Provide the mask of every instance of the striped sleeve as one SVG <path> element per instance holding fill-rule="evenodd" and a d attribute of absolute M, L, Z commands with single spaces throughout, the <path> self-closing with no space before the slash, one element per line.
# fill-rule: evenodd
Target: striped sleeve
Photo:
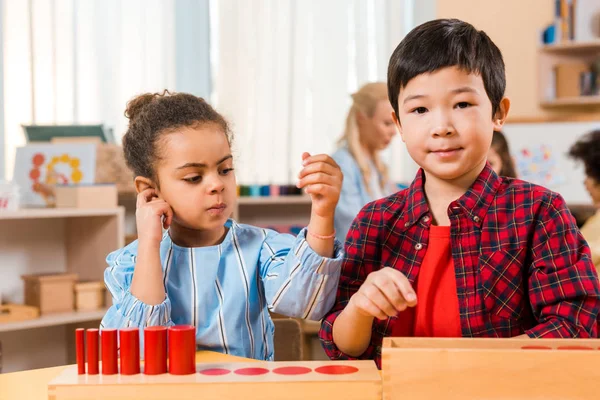
<path fill-rule="evenodd" d="M 131 294 L 130 290 L 136 259 L 136 243 L 109 254 L 107 258 L 108 267 L 104 274 L 105 284 L 113 299 L 113 304 L 106 313 L 101 323 L 100 328 L 146 327 L 159 325 L 168 326 L 173 325 L 171 318 L 171 305 L 168 297 L 159 305 L 149 305 L 142 302 Z M 170 253 L 165 262 L 169 262 Z"/>
<path fill-rule="evenodd" d="M 264 286 L 269 310 L 287 316 L 315 320 L 320 320 L 334 304 L 343 256 L 342 246 L 336 240 L 333 258 L 322 257 L 313 251 L 306 240 L 306 228 L 300 232 L 297 238 L 287 234 L 281 234 L 268 230 L 263 230 L 264 239 L 260 256 L 260 273 Z"/>

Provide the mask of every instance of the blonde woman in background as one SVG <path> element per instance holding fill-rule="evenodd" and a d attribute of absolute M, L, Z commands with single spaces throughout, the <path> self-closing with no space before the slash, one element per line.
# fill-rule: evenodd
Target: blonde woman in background
<path fill-rule="evenodd" d="M 341 168 L 344 176 L 341 194 L 335 213 L 335 220 L 336 238 L 344 243 L 351 223 L 362 207 L 371 201 L 387 196 L 395 192 L 396 188 L 389 179 L 387 167 L 380 158 L 379 152 L 387 148 L 396 132 L 395 126 L 391 116 L 393 109 L 389 102 L 387 92 L 387 84 L 380 82 L 366 84 L 352 95 L 353 102 L 347 116 L 344 134 L 338 141 L 339 149 L 331 156 Z"/>

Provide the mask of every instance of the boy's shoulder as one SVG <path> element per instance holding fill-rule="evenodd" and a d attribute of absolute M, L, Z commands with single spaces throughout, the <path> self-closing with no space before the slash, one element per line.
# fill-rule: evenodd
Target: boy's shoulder
<path fill-rule="evenodd" d="M 495 194 L 494 202 L 496 206 L 509 206 L 522 208 L 533 207 L 537 208 L 542 207 L 546 207 L 550 205 L 560 205 L 566 203 L 560 194 L 540 185 L 536 184 L 516 178 L 500 177 L 500 185 Z"/>

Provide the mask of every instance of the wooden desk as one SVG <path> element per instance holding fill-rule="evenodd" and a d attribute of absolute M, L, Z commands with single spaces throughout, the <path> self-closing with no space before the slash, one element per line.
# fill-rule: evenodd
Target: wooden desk
<path fill-rule="evenodd" d="M 56 367 L 32 370 L 12 373 L 0 374 L 0 400 L 12 400 L 16 399 L 39 400 L 47 400 L 47 384 L 66 368 L 64 366 Z M 196 354 L 196 362 L 243 362 L 256 361 L 250 359 L 222 354 L 213 352 L 201 351 Z"/>

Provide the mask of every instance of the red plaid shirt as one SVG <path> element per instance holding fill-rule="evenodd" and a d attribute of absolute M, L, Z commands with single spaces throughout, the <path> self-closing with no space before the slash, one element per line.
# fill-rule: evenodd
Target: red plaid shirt
<path fill-rule="evenodd" d="M 452 254 L 455 270 L 462 337 L 512 337 L 525 333 L 531 337 L 597 337 L 597 316 L 600 310 L 600 285 L 588 248 L 561 196 L 546 189 L 526 182 L 497 176 L 488 164 L 468 191 L 447 208 L 451 223 Z M 351 359 L 335 346 L 331 329 L 335 320 L 370 273 L 388 265 L 402 272 L 414 286 L 427 248 L 431 216 L 423 190 L 424 178 L 422 169 L 409 188 L 393 195 L 366 205 L 355 219 L 347 236 L 345 261 L 343 265 L 335 305 L 323 321 L 319 335 L 326 352 L 331 359 Z M 382 321 L 374 319 L 370 345 L 360 358 L 373 359 L 380 365 L 382 339 L 391 333 L 395 317 Z"/>

